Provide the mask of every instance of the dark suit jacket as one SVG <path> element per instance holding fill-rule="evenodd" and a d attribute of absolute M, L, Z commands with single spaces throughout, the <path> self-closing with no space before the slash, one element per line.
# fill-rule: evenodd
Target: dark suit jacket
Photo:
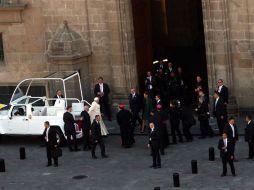
<path fill-rule="evenodd" d="M 213 108 L 214 106 L 213 112 L 214 110 L 214 116 L 218 118 L 222 116 L 226 117 L 225 116 L 227 115 L 227 111 L 225 106 L 224 104 L 224 100 L 221 98 L 220 97 L 216 105 L 215 104 L 216 100 L 214 100 L 214 104 Z"/>
<path fill-rule="evenodd" d="M 224 143 L 223 139 L 220 139 L 218 143 L 218 148 L 220 151 L 220 155 L 223 159 L 223 157 L 227 157 L 229 158 L 234 155 L 234 144 L 228 137 L 227 142 L 227 151 L 224 150 L 226 149 L 221 149 L 225 146 Z"/>
<path fill-rule="evenodd" d="M 228 135 L 228 139 L 234 140 L 238 140 L 238 133 L 236 125 L 234 125 L 235 137 L 234 139 L 233 136 L 233 132 L 231 127 L 228 122 L 224 128 L 224 132 Z"/>
<path fill-rule="evenodd" d="M 134 98 L 131 93 L 129 96 L 129 102 L 130 108 L 132 112 L 139 112 L 142 106 L 142 103 L 141 98 L 139 94 L 135 93 L 135 94 Z"/>
<path fill-rule="evenodd" d="M 164 63 L 160 64 L 161 63 L 157 63 L 155 66 L 155 72 L 158 72 L 160 68 L 161 70 L 162 68 L 163 74 L 165 72 L 166 66 Z"/>
<path fill-rule="evenodd" d="M 158 129 L 154 129 L 152 133 L 151 131 L 149 134 L 149 142 L 150 146 L 151 146 L 156 149 L 159 149 L 160 145 L 160 136 L 158 131 L 156 130 Z"/>
<path fill-rule="evenodd" d="M 196 123 L 194 122 L 196 122 L 192 112 L 192 109 L 188 107 L 183 107 L 181 111 L 181 119 L 183 123 L 183 125 L 192 125 Z"/>
<path fill-rule="evenodd" d="M 83 121 L 82 125 L 83 129 L 90 129 L 91 127 L 91 122 L 90 117 L 87 111 L 82 111 L 81 114 L 82 119 L 83 117 Z"/>
<path fill-rule="evenodd" d="M 151 80 L 152 81 L 148 80 L 148 77 L 144 78 L 146 79 L 144 80 L 148 82 L 145 84 L 145 90 L 147 91 L 151 90 L 149 89 L 149 85 L 152 85 L 152 89 L 153 91 L 156 85 L 156 80 L 154 76 L 153 77 L 152 75 Z"/>
<path fill-rule="evenodd" d="M 91 136 L 93 141 L 98 141 L 102 139 L 101 128 L 100 123 L 97 123 L 96 120 L 94 120 L 91 126 Z"/>
<path fill-rule="evenodd" d="M 46 127 L 43 133 L 43 137 L 45 140 L 46 144 L 53 148 L 55 145 L 58 145 L 57 140 L 56 134 L 57 135 L 55 127 L 51 126 L 49 129 L 48 136 L 48 142 L 46 142 L 46 129 L 47 131 Z"/>
<path fill-rule="evenodd" d="M 103 88 L 104 96 L 100 97 L 100 100 L 106 100 L 104 101 L 108 102 L 108 96 L 110 92 L 110 90 L 109 86 L 105 83 L 103 83 Z M 99 91 L 100 93 L 100 85 L 98 84 L 96 84 L 94 88 L 94 94 L 97 98 Z"/>
<path fill-rule="evenodd" d="M 63 120 L 65 124 L 64 123 L 64 128 L 65 132 L 68 131 L 72 131 L 74 130 L 75 132 L 75 122 L 74 118 L 72 114 L 68 112 L 65 112 L 63 116 Z"/>
<path fill-rule="evenodd" d="M 169 109 L 170 119 L 171 125 L 179 125 L 181 116 L 181 110 L 179 108 L 173 107 L 175 108 L 171 108 Z"/>
<path fill-rule="evenodd" d="M 209 111 L 208 101 L 206 97 L 205 96 L 205 100 L 200 104 L 199 103 L 197 114 L 198 112 L 198 119 L 201 120 L 205 120 L 209 118 L 209 115 L 207 114 Z"/>
<path fill-rule="evenodd" d="M 254 125 L 252 121 L 250 123 L 246 125 L 245 132 L 245 141 L 249 142 L 251 142 L 249 141 L 254 142 Z"/>
<path fill-rule="evenodd" d="M 221 98 L 223 99 L 225 103 L 228 103 L 228 88 L 227 87 L 223 85 L 220 93 L 219 93 Z"/>

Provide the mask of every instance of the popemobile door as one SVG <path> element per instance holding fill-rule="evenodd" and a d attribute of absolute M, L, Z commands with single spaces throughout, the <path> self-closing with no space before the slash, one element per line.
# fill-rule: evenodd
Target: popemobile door
<path fill-rule="evenodd" d="M 14 106 L 12 110 L 11 114 L 9 118 L 8 126 L 9 130 L 8 133 L 11 134 L 21 134 L 19 135 L 25 134 L 27 133 L 29 125 L 29 122 L 26 111 L 26 106 L 22 106 L 18 105 L 20 106 Z"/>

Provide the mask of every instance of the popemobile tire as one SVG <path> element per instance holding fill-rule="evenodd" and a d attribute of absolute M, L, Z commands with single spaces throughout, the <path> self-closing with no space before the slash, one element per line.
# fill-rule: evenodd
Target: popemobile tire
<path fill-rule="evenodd" d="M 56 127 L 56 132 L 58 136 L 60 141 L 58 143 L 59 146 L 62 147 L 66 145 L 66 140 L 64 135 L 60 128 L 57 126 Z"/>

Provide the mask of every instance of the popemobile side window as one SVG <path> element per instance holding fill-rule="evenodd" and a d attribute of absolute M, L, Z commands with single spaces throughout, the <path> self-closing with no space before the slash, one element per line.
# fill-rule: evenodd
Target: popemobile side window
<path fill-rule="evenodd" d="M 26 111 L 25 106 L 15 106 L 12 111 L 12 116 L 26 116 Z"/>

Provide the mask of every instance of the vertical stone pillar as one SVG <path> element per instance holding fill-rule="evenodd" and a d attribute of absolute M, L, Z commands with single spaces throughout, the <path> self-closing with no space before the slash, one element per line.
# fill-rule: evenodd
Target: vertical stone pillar
<path fill-rule="evenodd" d="M 206 49 L 207 59 L 207 63 L 209 86 L 210 94 L 216 87 L 217 79 L 221 78 L 224 79 L 226 85 L 229 87 L 231 94 L 233 93 L 233 79 L 231 50 L 230 39 L 231 39 L 230 34 L 229 22 L 228 9 L 228 0 L 202 0 L 203 9 L 204 25 L 205 35 Z"/>
<path fill-rule="evenodd" d="M 229 5 L 229 0 L 202 0 L 204 24 L 205 36 L 206 49 L 207 59 L 208 79 L 210 95 L 212 95 L 215 88 L 217 84 L 217 80 L 221 78 L 225 81 L 226 86 L 228 86 L 229 90 L 230 97 L 228 109 L 229 109 L 229 114 L 236 112 L 237 108 L 236 101 L 234 97 L 234 86 L 232 60 L 231 32 L 230 28 Z"/>

